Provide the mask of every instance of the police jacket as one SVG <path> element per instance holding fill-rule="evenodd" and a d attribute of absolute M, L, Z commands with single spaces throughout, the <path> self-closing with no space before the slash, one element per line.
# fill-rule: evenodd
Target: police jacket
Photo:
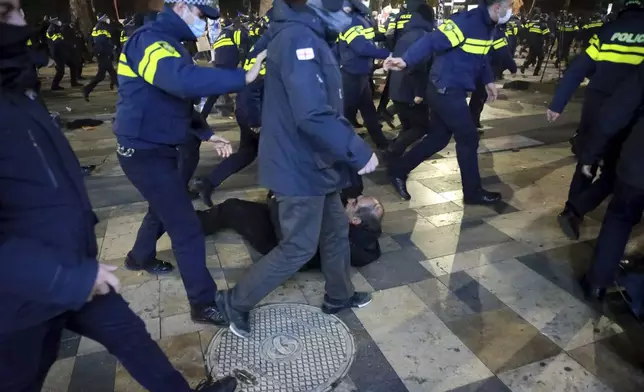
<path fill-rule="evenodd" d="M 512 74 L 517 72 L 517 66 L 514 60 L 514 56 L 510 51 L 509 43 L 505 33 L 505 30 L 497 26 L 494 37 L 491 50 L 489 52 L 491 66 L 495 73 L 501 73 L 505 70 L 509 70 Z"/>
<path fill-rule="evenodd" d="M 178 146 L 185 140 L 190 127 L 193 108 L 191 100 L 195 100 L 205 96 L 217 95 L 240 90 L 245 86 L 245 75 L 243 70 L 225 70 L 194 65 L 192 58 L 180 41 L 192 41 L 196 38 L 184 21 L 170 8 L 166 7 L 158 16 L 156 20 L 139 28 L 126 43 L 120 56 L 117 72 L 119 79 L 119 97 L 114 128 L 118 143 L 127 148 L 154 148 L 160 145 Z M 204 132 L 200 135 L 204 141 L 212 136 L 212 132 Z"/>
<path fill-rule="evenodd" d="M 600 161 L 603 151 L 612 140 L 625 140 L 622 144 L 622 148 L 617 167 L 617 175 L 620 180 L 640 190 L 644 190 L 644 175 L 641 174 L 644 167 L 644 155 L 641 150 L 644 145 L 644 63 L 641 63 L 636 71 L 631 73 L 617 86 L 613 95 L 607 99 L 601 110 L 599 117 L 589 136 L 580 157 L 582 164 L 594 164 Z"/>
<path fill-rule="evenodd" d="M 604 25 L 603 21 L 599 20 L 589 20 L 588 22 L 582 25 L 578 32 L 578 40 L 582 42 L 586 46 L 590 45 L 590 40 L 594 35 L 598 34 Z"/>
<path fill-rule="evenodd" d="M 579 28 L 577 24 L 572 21 L 568 20 L 561 23 L 558 27 L 557 41 L 561 38 L 562 42 L 569 43 L 573 41 L 579 32 Z"/>
<path fill-rule="evenodd" d="M 67 311 L 80 309 L 87 302 L 97 274 L 97 246 L 94 227 L 97 221 L 86 192 L 79 162 L 62 132 L 52 121 L 48 112 L 36 99 L 29 98 L 24 91 L 10 91 L 0 86 L 0 187 L 0 276 L 0 334 L 32 327 Z"/>
<path fill-rule="evenodd" d="M 53 55 L 57 55 L 60 53 L 66 52 L 67 46 L 68 46 L 64 39 L 62 26 L 59 26 L 51 22 L 47 30 L 46 35 L 50 51 Z"/>
<path fill-rule="evenodd" d="M 551 110 L 560 114 L 576 89 L 588 74 L 593 74 L 587 88 L 601 93 L 607 96 L 611 95 L 623 79 L 629 76 L 644 59 L 644 10 L 627 10 L 621 12 L 615 21 L 605 24 L 598 34 L 591 39 L 591 45 L 571 63 L 560 81 L 550 106 Z"/>
<path fill-rule="evenodd" d="M 510 39 L 516 39 L 519 34 L 519 32 L 522 27 L 519 21 L 515 20 L 511 20 L 507 23 L 505 31 L 506 36 Z"/>
<path fill-rule="evenodd" d="M 262 112 L 262 134 L 259 147 L 259 178 L 261 185 L 280 195 L 295 196 L 321 196 L 344 189 L 350 181 L 350 172 L 362 169 L 370 159 L 373 151 L 353 130 L 350 124 L 343 116 L 342 79 L 337 62 L 325 38 L 325 28 L 320 19 L 305 6 L 294 5 L 298 10 L 292 9 L 281 0 L 276 0 L 273 10 L 274 19 L 269 31 L 273 37 L 268 44 L 265 85 L 265 96 L 271 98 L 265 100 Z"/>
<path fill-rule="evenodd" d="M 411 17 L 411 13 L 405 11 L 398 14 L 393 14 L 389 16 L 386 22 L 386 32 L 385 34 L 387 47 L 393 50 L 398 39 L 402 33 L 405 25 L 410 21 Z"/>
<path fill-rule="evenodd" d="M 219 36 L 213 45 L 213 49 L 215 50 L 215 66 L 220 68 L 233 69 L 238 67 L 248 51 L 249 47 L 249 38 L 245 28 L 227 28 L 222 30 Z"/>
<path fill-rule="evenodd" d="M 94 46 L 94 50 L 95 54 L 103 56 L 112 54 L 114 48 L 112 42 L 112 35 L 109 26 L 103 22 L 99 22 L 93 29 L 91 34 Z"/>
<path fill-rule="evenodd" d="M 340 67 L 342 71 L 354 75 L 370 75 L 372 71 L 374 58 L 379 59 L 384 59 L 388 57 L 390 53 L 388 50 L 379 48 L 374 44 L 375 33 L 374 29 L 367 20 L 355 12 L 352 17 L 352 25 L 339 35 L 337 48 L 339 56 Z"/>
<path fill-rule="evenodd" d="M 543 45 L 544 39 L 549 37 L 551 32 L 550 29 L 545 21 L 538 20 L 532 22 L 527 28 L 527 39 L 529 45 L 536 46 Z"/>
<path fill-rule="evenodd" d="M 486 84 L 493 82 L 493 77 L 487 54 L 492 47 L 496 26 L 489 16 L 486 5 L 468 11 L 455 14 L 448 20 L 443 23 L 436 32 L 429 33 L 412 45 L 402 57 L 409 66 L 413 66 L 435 55 L 430 73 L 430 82 L 440 89 L 456 89 L 470 91 L 474 91 L 477 79 Z"/>
<path fill-rule="evenodd" d="M 431 59 L 425 59 L 413 67 L 409 67 L 401 72 L 392 72 L 390 76 L 390 98 L 397 102 L 412 104 L 415 97 L 425 97 Z M 393 55 L 395 57 L 400 57 L 407 51 L 412 44 L 433 30 L 433 25 L 427 21 L 418 13 L 415 12 L 411 14 L 411 18 L 405 26 L 396 43 Z"/>
<path fill-rule="evenodd" d="M 260 72 L 260 77 L 252 83 L 248 85 L 236 95 L 235 115 L 238 123 L 253 128 L 257 128 L 261 126 L 261 117 L 264 87 L 264 77 L 266 73 L 266 65 L 263 63 Z M 256 62 L 256 57 L 263 50 L 257 50 L 253 48 L 244 63 L 244 70 L 249 71 Z"/>

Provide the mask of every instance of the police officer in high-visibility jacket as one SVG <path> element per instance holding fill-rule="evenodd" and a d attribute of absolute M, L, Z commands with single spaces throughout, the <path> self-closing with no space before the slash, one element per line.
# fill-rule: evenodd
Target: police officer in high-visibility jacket
<path fill-rule="evenodd" d="M 389 173 L 391 182 L 398 194 L 405 200 L 412 199 L 406 188 L 407 175 L 425 160 L 445 147 L 453 135 L 455 139 L 458 162 L 460 166 L 465 204 L 486 204 L 498 201 L 501 197 L 500 193 L 486 191 L 482 188 L 477 155 L 479 137 L 473 120 L 467 105 L 467 93 L 475 89 L 477 79 L 482 81 L 491 100 L 495 99 L 498 94 L 487 54 L 492 46 L 494 32 L 498 23 L 506 23 L 512 15 L 511 0 L 480 0 L 479 7 L 466 12 L 457 13 L 439 27 L 438 31 L 427 34 L 408 49 L 402 58 L 390 58 L 385 61 L 385 69 L 400 70 L 411 67 L 433 55 L 435 56 L 431 68 L 426 98 L 431 109 L 430 130 L 427 136 L 396 163 L 390 166 Z"/>
<path fill-rule="evenodd" d="M 210 0 L 165 0 L 166 6 L 154 21 L 138 29 L 127 42 L 119 59 L 118 71 L 120 86 L 114 130 L 118 142 L 117 155 L 124 173 L 148 202 L 149 209 L 139 230 L 136 241 L 125 262 L 126 268 L 156 274 L 167 273 L 174 269 L 172 265 L 156 258 L 156 242 L 164 232 L 168 233 L 191 307 L 192 321 L 220 325 L 224 319 L 214 303 L 216 286 L 206 266 L 205 242 L 203 233 L 186 189 L 191 174 L 182 169 L 183 160 L 178 150 L 192 132 L 197 133 L 202 141 L 211 141 L 220 155 L 227 156 L 232 152 L 228 141 L 217 136 L 208 128 L 192 126 L 193 100 L 206 96 L 238 91 L 257 77 L 265 54 L 261 54 L 256 65 L 247 74 L 242 70 L 229 70 L 201 67 L 194 64 L 190 55 L 182 45 L 182 41 L 194 41 L 205 34 L 206 25 L 205 18 L 217 19 L 218 11 L 210 6 Z"/>
<path fill-rule="evenodd" d="M 586 77 L 590 77 L 590 82 L 587 87 L 576 142 L 577 151 L 583 156 L 586 134 L 598 120 L 598 114 L 606 99 L 611 96 L 619 83 L 633 73 L 638 65 L 644 62 L 644 0 L 626 0 L 625 7 L 619 14 L 615 21 L 607 24 L 591 40 L 590 46 L 572 62 L 560 82 L 547 112 L 548 119 L 553 122 L 557 119 L 576 89 Z M 599 206 L 612 192 L 615 175 L 615 167 L 620 151 L 621 139 L 617 138 L 608 143 L 603 158 L 604 164 L 598 179 L 594 181 L 583 175 L 579 163 L 573 176 L 565 208 L 559 217 L 559 223 L 566 234 L 573 239 L 579 238 L 579 226 L 585 215 Z M 596 165 L 592 172 L 597 173 Z"/>
<path fill-rule="evenodd" d="M 557 55 L 557 59 L 554 65 L 559 68 L 561 61 L 565 61 L 567 67 L 569 63 L 570 49 L 573 42 L 578 33 L 579 28 L 571 14 L 566 14 L 558 27 L 557 36 L 556 36 L 558 48 Z"/>
<path fill-rule="evenodd" d="M 511 56 L 514 58 L 516 51 L 518 40 L 519 32 L 522 28 L 520 20 L 514 16 L 507 24 L 506 27 L 505 34 L 508 40 L 508 48 Z"/>
<path fill-rule="evenodd" d="M 527 58 L 521 67 L 521 73 L 524 74 L 527 67 L 536 64 L 536 66 L 533 75 L 538 77 L 545 56 L 544 49 L 544 44 L 551 34 L 551 32 L 545 19 L 545 14 L 542 14 L 537 21 L 535 21 L 527 27 L 527 39 L 529 50 Z"/>
<path fill-rule="evenodd" d="M 580 41 L 583 48 L 587 48 L 590 44 L 590 40 L 594 35 L 598 34 L 602 27 L 604 23 L 600 14 L 595 14 L 584 23 L 579 30 L 577 38 Z"/>
<path fill-rule="evenodd" d="M 375 34 L 374 27 L 365 16 L 371 12 L 361 3 L 354 1 L 349 5 L 345 5 L 344 11 L 352 16 L 351 26 L 341 33 L 338 40 L 338 48 L 340 68 L 342 72 L 344 96 L 344 111 L 347 118 L 355 118 L 355 114 L 359 110 L 372 140 L 380 150 L 386 149 L 388 145 L 388 140 L 383 134 L 373 102 L 370 80 L 372 72 L 374 59 L 386 59 L 390 54 L 389 50 L 378 48 L 373 41 Z"/>
<path fill-rule="evenodd" d="M 67 65 L 70 69 L 71 87 L 82 87 L 82 84 L 78 83 L 79 71 L 78 66 L 71 61 L 71 49 L 69 44 L 64 39 L 63 35 L 62 22 L 57 18 L 52 18 L 50 22 L 49 28 L 47 29 L 46 36 L 49 45 L 49 49 L 56 66 L 56 72 L 52 81 L 51 90 L 56 91 L 65 89 L 59 85 L 65 73 L 65 66 Z"/>
<path fill-rule="evenodd" d="M 93 41 L 94 52 L 96 56 L 98 64 L 98 69 L 94 78 L 83 88 L 83 95 L 85 100 L 89 102 L 89 96 L 96 86 L 105 79 L 106 72 L 110 77 L 112 86 L 114 85 L 118 86 L 118 77 L 113 65 L 113 57 L 114 47 L 112 44 L 112 36 L 109 25 L 111 20 L 105 13 L 99 16 L 97 25 L 93 29 L 91 34 Z"/>

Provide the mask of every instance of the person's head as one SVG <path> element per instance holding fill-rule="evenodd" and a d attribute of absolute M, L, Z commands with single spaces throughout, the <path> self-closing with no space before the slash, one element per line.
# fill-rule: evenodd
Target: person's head
<path fill-rule="evenodd" d="M 322 21 L 327 30 L 336 33 L 340 33 L 350 26 L 351 22 L 351 17 L 344 9 L 344 0 L 308 0 L 304 2 L 301 0 L 284 0 L 291 6 L 305 4 L 315 12 L 315 13 Z M 358 0 L 350 0 L 350 4 L 356 1 Z"/>
<path fill-rule="evenodd" d="M 497 24 L 503 24 L 507 23 L 510 19 L 512 15 L 512 0 L 486 0 L 486 2 L 490 18 Z"/>
<path fill-rule="evenodd" d="M 219 18 L 220 14 L 218 9 L 212 7 L 212 0 L 185 0 L 181 1 L 177 0 L 164 0 L 166 4 L 170 5 L 172 9 L 189 27 L 195 36 L 195 38 L 199 38 L 205 34 L 207 26 L 206 18 L 215 19 Z"/>
<path fill-rule="evenodd" d="M 362 227 L 364 229 L 371 232 L 376 232 L 380 231 L 381 223 L 384 213 L 384 209 L 381 203 L 374 197 L 361 195 L 355 199 L 349 199 L 345 208 L 346 214 L 351 225 Z"/>
<path fill-rule="evenodd" d="M 433 8 L 427 4 L 421 4 L 416 8 L 416 12 L 421 15 L 422 18 L 426 21 L 432 24 L 434 24 L 435 20 L 435 16 Z"/>
<path fill-rule="evenodd" d="M 98 22 L 101 22 L 109 25 L 111 22 L 111 21 L 108 15 L 104 13 L 100 13 L 96 16 L 98 16 Z"/>
<path fill-rule="evenodd" d="M 27 24 L 25 19 L 24 14 L 21 9 L 19 0 L 0 0 L 0 23 L 15 26 L 26 26 Z"/>

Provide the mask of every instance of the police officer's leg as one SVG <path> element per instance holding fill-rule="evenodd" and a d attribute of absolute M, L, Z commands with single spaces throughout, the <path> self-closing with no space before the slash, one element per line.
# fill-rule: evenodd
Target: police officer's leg
<path fill-rule="evenodd" d="M 207 98 L 206 102 L 203 107 L 201 114 L 204 119 L 207 119 L 208 116 L 211 112 L 215 104 L 219 97 L 220 96 L 216 95 Z"/>
<path fill-rule="evenodd" d="M 40 392 L 48 372 L 57 357 L 61 337 L 64 324 L 64 316 L 60 316 L 35 326 L 18 331 L 0 334 L 0 392 Z"/>
<path fill-rule="evenodd" d="M 259 143 L 259 136 L 252 131 L 249 127 L 240 124 L 240 131 L 241 135 L 239 148 L 237 152 L 226 158 L 210 173 L 209 180 L 214 188 L 220 186 L 227 178 L 240 171 L 252 163 L 257 158 Z"/>
<path fill-rule="evenodd" d="M 644 192 L 640 189 L 632 187 L 618 180 L 615 189 L 614 195 L 608 207 L 596 245 L 593 264 L 587 276 L 590 284 L 596 288 L 604 288 L 612 284 L 625 248 L 634 225 L 640 221 L 644 208 Z"/>
<path fill-rule="evenodd" d="M 542 45 L 540 45 L 536 50 L 536 64 L 535 69 L 533 75 L 535 76 L 539 75 L 544 59 L 544 50 Z"/>
<path fill-rule="evenodd" d="M 137 150 L 130 156 L 119 155 L 119 160 L 126 176 L 149 203 L 149 209 L 139 230 L 135 244 L 131 252 L 133 262 L 139 263 L 140 269 L 146 269 L 146 263 L 151 261 L 154 268 L 161 266 L 166 273 L 167 268 L 155 259 L 156 241 L 164 228 L 168 233 L 186 291 L 191 305 L 204 305 L 213 302 L 216 286 L 205 265 L 205 239 L 198 219 L 185 189 L 185 180 L 179 169 L 179 152 L 169 147 L 151 150 Z"/>
<path fill-rule="evenodd" d="M 180 173 L 185 189 L 188 189 L 188 185 L 197 168 L 200 158 L 200 151 L 201 141 L 195 134 L 189 134 L 185 142 L 181 145 L 178 148 L 180 154 L 179 167 Z"/>
<path fill-rule="evenodd" d="M 94 340 L 105 346 L 110 353 L 116 357 L 135 380 L 149 391 L 168 392 L 191 392 L 190 387 L 183 377 L 170 363 L 168 359 L 147 331 L 144 323 L 129 307 L 122 297 L 112 292 L 106 295 L 96 297 L 77 312 L 70 312 L 67 326 L 70 330 Z"/>
<path fill-rule="evenodd" d="M 416 104 L 411 105 L 404 103 L 395 103 L 396 109 L 401 119 L 405 117 L 408 128 L 402 131 L 390 146 L 389 151 L 391 158 L 396 158 L 402 156 L 408 147 L 428 133 L 430 128 L 429 123 L 429 109 L 426 103 Z"/>
<path fill-rule="evenodd" d="M 368 131 L 371 138 L 376 145 L 378 149 L 385 150 L 390 142 L 385 136 L 380 125 L 373 101 L 370 85 L 370 80 L 368 75 L 360 76 L 360 95 L 358 103 L 358 108 L 363 118 L 364 124 Z"/>
<path fill-rule="evenodd" d="M 566 202 L 566 207 L 572 210 L 580 218 L 596 209 L 603 201 L 607 199 L 613 191 L 616 179 L 616 168 L 619 157 L 619 147 L 622 147 L 620 142 L 618 148 L 604 155 L 604 164 L 602 168 L 598 170 L 597 166 L 593 168 L 594 172 L 600 171 L 599 177 L 588 185 L 587 189 L 571 198 Z"/>
<path fill-rule="evenodd" d="M 476 86 L 476 90 L 472 93 L 469 105 L 470 113 L 475 124 L 477 128 L 482 128 L 480 121 L 481 114 L 485 104 L 487 100 L 487 93 L 485 87 L 482 83 L 478 82 Z"/>
<path fill-rule="evenodd" d="M 110 77 L 110 88 L 114 88 L 111 86 L 115 86 L 118 87 L 119 85 L 118 80 L 118 76 L 111 58 L 110 56 L 109 62 L 106 65 L 106 70 Z"/>
<path fill-rule="evenodd" d="M 97 73 L 91 81 L 84 87 L 83 92 L 85 100 L 89 102 L 89 96 L 96 86 L 105 79 L 106 71 L 107 73 L 107 68 L 105 56 L 98 56 L 98 68 Z M 109 59 L 106 60 L 109 62 Z"/>
<path fill-rule="evenodd" d="M 385 85 L 382 94 L 377 108 L 377 112 L 378 114 L 382 114 L 387 111 L 387 107 L 390 101 L 389 97 L 390 75 L 388 72 L 386 79 Z"/>
<path fill-rule="evenodd" d="M 349 225 L 339 193 L 334 193 L 325 197 L 319 245 L 322 271 L 325 278 L 325 301 L 331 303 L 344 303 L 353 295 L 355 290 L 350 278 L 350 262 Z"/>
<path fill-rule="evenodd" d="M 523 64 L 520 69 L 522 73 L 525 73 L 525 69 L 533 64 L 535 60 L 535 50 L 530 46 L 528 54 Z"/>
<path fill-rule="evenodd" d="M 53 58 L 55 62 L 55 70 L 56 72 L 52 82 L 51 89 L 54 90 L 59 90 L 64 89 L 60 85 L 65 73 L 65 60 L 60 51 L 54 48 L 53 53 Z"/>
<path fill-rule="evenodd" d="M 342 72 L 343 89 L 344 99 L 343 101 L 344 105 L 344 114 L 346 118 L 352 120 L 357 119 L 357 114 L 360 103 L 361 95 L 359 77 Z"/>

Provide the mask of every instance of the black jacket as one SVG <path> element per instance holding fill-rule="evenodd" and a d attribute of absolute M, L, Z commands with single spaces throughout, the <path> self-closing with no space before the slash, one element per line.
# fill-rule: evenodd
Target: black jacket
<path fill-rule="evenodd" d="M 633 73 L 618 86 L 613 94 L 605 103 L 600 113 L 599 120 L 588 137 L 581 160 L 583 164 L 591 164 L 596 163 L 600 160 L 605 148 L 616 139 L 624 139 L 617 169 L 617 174 L 620 180 L 634 187 L 644 190 L 644 155 L 641 151 L 644 147 L 644 62 L 638 66 L 637 71 Z"/>
<path fill-rule="evenodd" d="M 62 132 L 52 121 L 49 114 L 38 101 L 27 96 L 24 90 L 0 87 L 0 323 L 0 334 L 36 325 L 66 311 L 79 309 L 85 304 L 95 281 L 97 270 L 97 245 L 93 227 L 97 221 L 86 192 L 79 162 Z"/>

